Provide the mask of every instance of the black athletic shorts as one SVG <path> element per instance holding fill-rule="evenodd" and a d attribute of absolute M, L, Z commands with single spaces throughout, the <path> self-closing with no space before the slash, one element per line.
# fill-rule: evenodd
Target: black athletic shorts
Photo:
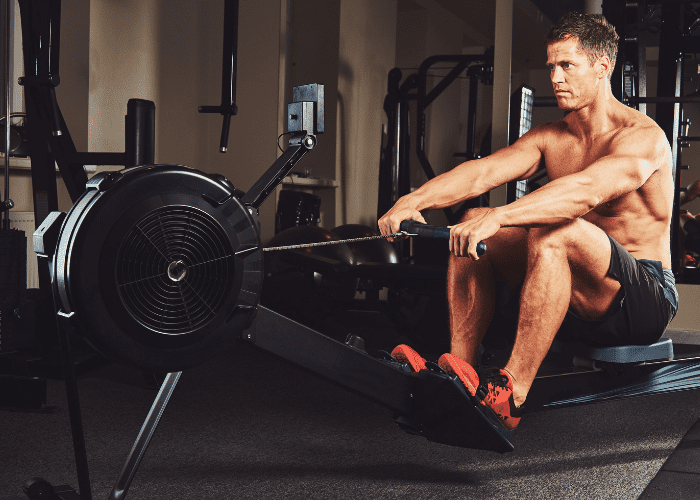
<path fill-rule="evenodd" d="M 676 313 L 678 306 L 678 294 L 675 287 L 675 280 L 671 269 L 663 269 L 660 261 L 641 259 L 637 260 L 609 235 L 612 250 L 608 274 L 615 278 L 622 285 L 619 293 L 610 309 L 602 319 L 594 321 L 587 321 L 578 317 L 573 311 L 569 310 L 556 338 L 563 341 L 579 341 L 598 346 L 645 345 L 656 343 Z"/>

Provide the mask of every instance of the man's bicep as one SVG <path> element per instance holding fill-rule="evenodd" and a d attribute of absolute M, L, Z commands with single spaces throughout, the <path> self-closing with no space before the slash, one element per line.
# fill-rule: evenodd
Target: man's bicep
<path fill-rule="evenodd" d="M 610 201 L 640 188 L 657 169 L 649 159 L 638 155 L 615 153 L 601 158 L 582 171 L 572 175 L 581 179 L 581 186 L 587 186 L 592 190 L 591 194 L 595 199 L 594 206 Z"/>
<path fill-rule="evenodd" d="M 636 189 L 643 184 L 658 170 L 670 161 L 670 149 L 664 133 L 659 129 L 648 127 L 639 131 L 628 133 L 614 141 L 611 145 L 609 154 L 601 158 L 584 171 L 603 180 L 615 184 L 619 184 L 621 188 L 630 191 Z"/>
<path fill-rule="evenodd" d="M 641 176 L 645 182 L 655 171 L 662 168 L 664 164 L 670 161 L 671 156 L 671 152 L 669 144 L 663 131 L 657 127 L 647 127 L 639 131 L 627 133 L 612 144 L 610 155 L 612 157 L 633 158 L 638 160 L 632 164 L 633 171 L 630 174 Z"/>

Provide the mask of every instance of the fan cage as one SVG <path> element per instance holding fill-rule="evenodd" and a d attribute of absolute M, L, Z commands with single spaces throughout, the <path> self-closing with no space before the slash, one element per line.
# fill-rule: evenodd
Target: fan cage
<path fill-rule="evenodd" d="M 148 213 L 132 226 L 119 248 L 116 263 L 116 284 L 121 301 L 132 318 L 144 326 L 163 334 L 182 335 L 200 329 L 217 316 L 229 293 L 235 272 L 232 247 L 229 237 L 221 226 L 210 214 L 189 206 L 165 206 Z"/>

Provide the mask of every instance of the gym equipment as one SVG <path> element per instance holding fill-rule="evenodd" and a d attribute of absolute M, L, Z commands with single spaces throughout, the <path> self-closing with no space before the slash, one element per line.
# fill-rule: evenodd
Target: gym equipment
<path fill-rule="evenodd" d="M 2 150 L 5 155 L 4 167 L 5 179 L 4 201 L 0 200 L 0 215 L 2 218 L 2 229 L 6 230 L 10 228 L 9 215 L 8 211 L 15 205 L 10 198 L 10 153 L 13 143 L 18 141 L 12 141 L 11 121 L 12 115 L 11 110 L 12 92 L 12 88 L 10 84 L 10 70 L 9 65 L 11 49 L 11 35 L 12 25 L 10 13 L 12 8 L 9 3 L 6 4 L 4 32 L 5 31 L 4 47 L 5 49 L 3 56 L 5 63 L 3 78 L 3 108 L 4 112 L 3 123 L 3 146 Z M 18 144 L 14 144 L 16 149 L 22 145 L 21 139 Z"/>
<path fill-rule="evenodd" d="M 275 235 L 283 231 L 292 227 L 306 225 L 317 226 L 320 215 L 320 205 L 321 201 L 320 197 L 309 193 L 287 190 L 280 190 L 275 221 Z"/>
<path fill-rule="evenodd" d="M 26 274 L 27 265 L 26 244 L 27 240 L 24 231 L 10 228 L 9 212 L 14 206 L 14 202 L 10 198 L 10 157 L 26 155 L 26 142 L 24 122 L 25 113 L 11 113 L 12 88 L 9 79 L 9 65 L 11 45 L 11 36 L 10 2 L 6 2 L 4 16 L 5 21 L 3 46 L 5 50 L 3 57 L 6 62 L 4 72 L 2 108 L 5 116 L 0 117 L 0 129 L 3 138 L 0 150 L 4 157 L 4 202 L 0 196 L 0 217 L 3 221 L 0 225 L 0 352 L 11 351 L 32 345 L 35 339 L 34 322 L 34 302 L 27 299 Z M 19 119 L 17 123 L 12 123 L 13 118 Z"/>
<path fill-rule="evenodd" d="M 400 232 L 387 235 L 381 235 L 375 234 L 368 236 L 364 236 L 341 240 L 334 239 L 332 235 L 328 235 L 324 229 L 317 233 L 325 236 L 322 241 L 300 244 L 295 244 L 267 247 L 263 251 L 272 251 L 296 249 L 335 245 L 351 243 L 359 243 L 393 237 L 416 236 L 445 239 L 449 239 L 450 235 L 450 229 L 423 224 L 412 220 L 406 220 L 401 223 L 400 228 Z M 486 244 L 480 241 L 477 245 L 477 254 L 482 255 L 486 250 Z M 274 239 L 270 241 L 276 241 L 279 245 L 280 239 L 276 240 Z"/>
<path fill-rule="evenodd" d="M 315 325 L 329 313 L 328 301 L 334 299 L 348 299 L 355 295 L 355 286 L 353 281 L 343 276 L 332 276 L 327 273 L 318 272 L 307 275 L 295 265 L 285 260 L 286 252 L 280 250 L 293 249 L 298 253 L 313 255 L 318 258 L 338 263 L 337 266 L 352 266 L 356 262 L 353 253 L 348 245 L 343 242 L 333 233 L 320 227 L 303 225 L 284 230 L 272 238 L 264 249 L 264 261 L 265 277 L 261 300 L 262 305 L 309 326 Z"/>
<path fill-rule="evenodd" d="M 222 79 L 222 97 L 220 106 L 199 106 L 199 113 L 218 113 L 223 116 L 223 120 L 219 151 L 225 154 L 227 150 L 231 117 L 237 114 L 236 95 L 237 61 L 238 23 L 239 0 L 226 0 L 224 8 L 224 21 Z"/>
<path fill-rule="evenodd" d="M 127 114 L 125 117 L 125 136 L 127 139 L 125 142 L 125 166 L 150 165 L 154 163 L 155 151 L 155 104 L 151 101 L 140 99 L 130 99 L 127 104 Z"/>
<path fill-rule="evenodd" d="M 689 169 L 689 165 L 682 165 L 682 150 L 700 139 L 700 137 L 688 135 L 689 121 L 683 117 L 684 105 L 700 105 L 700 97 L 697 92 L 689 92 L 684 88 L 690 77 L 686 72 L 684 61 L 700 51 L 700 38 L 692 35 L 697 29 L 698 11 L 689 4 L 671 2 L 655 3 L 647 1 L 633 2 L 604 2 L 603 14 L 616 28 L 620 37 L 617 63 L 611 79 L 613 93 L 620 101 L 645 113 L 647 104 L 655 104 L 655 121 L 664 131 L 671 147 L 675 190 L 670 243 L 671 247 L 672 267 L 677 283 L 696 283 L 697 275 L 694 268 L 684 268 L 681 238 L 679 194 L 683 191 L 686 183 L 682 181 L 682 171 Z M 645 31 L 658 36 L 659 53 L 658 61 L 657 96 L 646 96 L 646 42 Z M 692 65 L 692 72 L 696 74 L 696 65 Z"/>
<path fill-rule="evenodd" d="M 398 256 L 394 247 L 386 239 L 362 240 L 366 238 L 379 236 L 379 232 L 371 227 L 359 224 L 345 224 L 330 230 L 344 240 L 351 240 L 348 244 L 354 256 L 356 264 L 362 264 L 368 262 L 373 262 L 391 264 L 398 263 Z"/>
<path fill-rule="evenodd" d="M 26 248 L 27 243 L 24 231 L 13 229 L 0 229 L 0 293 L 0 352 L 12 351 L 30 346 L 34 343 L 34 320 L 35 306 L 34 301 L 28 300 L 26 284 Z"/>
<path fill-rule="evenodd" d="M 685 237 L 683 240 L 683 246 L 687 249 L 700 254 L 700 221 L 690 216 L 686 215 L 685 217 L 681 217 L 680 223 L 680 227 L 685 233 Z"/>
<path fill-rule="evenodd" d="M 9 145 L 10 156 L 17 157 L 23 157 L 27 156 L 27 148 L 26 127 L 25 123 L 26 117 L 25 113 L 16 112 L 10 114 Z M 4 137 L 6 137 L 5 123 L 5 117 L 1 117 L 0 121 L 3 125 L 0 125 L 0 133 Z M 3 141 L 2 148 L 0 151 L 4 155 L 6 148 L 5 141 Z"/>
<path fill-rule="evenodd" d="M 316 373 L 344 387 L 397 411 L 402 416 L 398 421 L 404 428 L 441 442 L 507 450 L 513 447 L 502 437 L 507 434 L 478 409 L 457 382 L 441 372 L 420 374 L 419 386 L 398 362 L 376 360 L 355 347 L 343 345 L 257 305 L 262 278 L 261 253 L 256 211 L 272 184 L 260 181 L 239 200 L 228 183 L 182 166 L 157 165 L 128 168 L 120 172 L 98 174 L 68 214 L 52 213 L 35 234 L 35 250 L 52 261 L 54 289 L 81 492 L 89 499 L 89 477 L 69 339 L 70 332 L 84 337 L 94 348 L 116 361 L 154 371 L 170 370 L 110 498 L 123 497 L 180 375 L 180 371 L 207 360 L 237 338 Z M 276 163 L 261 179 L 282 179 L 293 166 L 290 160 Z M 290 145 L 286 155 L 293 158 L 304 145 L 316 142 L 302 140 L 298 146 Z M 471 420 L 483 430 L 476 439 L 463 423 Z M 412 411 L 414 397 L 430 408 L 426 414 Z M 446 233 L 435 228 L 420 228 L 425 235 Z M 256 328 L 248 328 L 256 312 Z"/>
<path fill-rule="evenodd" d="M 56 489 L 38 478 L 25 487 L 29 497 L 92 498 L 70 336 L 76 334 L 117 361 L 155 371 L 172 370 L 166 377 L 111 494 L 114 499 L 125 496 L 162 413 L 184 369 L 201 362 L 237 340 L 298 366 L 394 411 L 394 420 L 406 431 L 440 443 L 501 452 L 512 451 L 511 436 L 458 382 L 433 363 L 417 374 L 385 353 L 376 358 L 363 351 L 361 340 L 351 335 L 344 345 L 259 305 L 263 272 L 257 210 L 301 158 L 316 145 L 316 134 L 322 132 L 323 87 L 312 85 L 296 89 L 289 127 L 294 130 L 287 149 L 247 192 L 241 196 L 226 179 L 176 165 L 135 165 L 120 172 L 100 174 L 91 180 L 67 215 L 53 210 L 34 235 L 35 251 L 51 264 L 51 288 L 61 349 L 80 492 Z M 535 381 L 528 397 L 528 411 L 700 386 L 700 369 L 696 351 L 687 357 L 636 365 L 614 380 L 595 370 L 568 371 L 563 383 L 551 372 Z M 379 268 L 388 282 L 405 283 L 407 267 L 400 264 L 350 265 L 299 250 L 282 252 L 289 261 L 320 263 L 325 274 L 344 273 L 356 277 L 376 275 Z M 423 237 L 449 238 L 449 229 L 425 227 L 407 220 L 401 227 Z M 425 270 L 417 269 L 411 277 L 438 280 Z"/>
<path fill-rule="evenodd" d="M 324 257 L 342 262 L 348 265 L 354 265 L 355 259 L 352 251 L 347 244 L 332 232 L 317 226 L 300 226 L 287 229 L 272 238 L 263 250 L 266 254 L 265 261 L 266 272 L 268 276 L 272 277 L 281 273 L 285 267 L 276 251 L 283 250 L 299 249 L 305 252 L 309 252 Z"/>
<path fill-rule="evenodd" d="M 65 218 L 58 239 L 54 271 L 60 308 L 68 316 L 71 330 L 81 334 L 91 346 L 108 358 L 156 372 L 180 371 L 205 361 L 235 339 L 236 333 L 250 324 L 262 284 L 262 267 L 258 228 L 254 214 L 234 196 L 230 185 L 190 169 L 168 165 L 152 165 L 99 174 L 89 181 L 85 192 Z M 50 229 L 45 223 L 39 230 L 40 236 Z M 44 252 L 50 248 L 44 239 Z"/>
<path fill-rule="evenodd" d="M 560 341 L 556 339 L 553 342 L 550 350 L 554 352 L 561 352 L 574 356 L 574 364 L 580 363 L 584 360 L 590 360 L 602 362 L 623 364 L 636 363 L 652 360 L 669 360 L 674 358 L 672 339 L 662 338 L 658 342 L 647 346 L 638 346 L 634 345 L 611 347 L 596 347 L 578 343 L 573 344 Z"/>
<path fill-rule="evenodd" d="M 400 68 L 393 68 L 388 75 L 388 88 L 383 107 L 388 119 L 387 139 L 381 150 L 378 196 L 377 219 L 385 214 L 396 202 L 402 196 L 410 192 L 410 175 L 409 159 L 411 147 L 409 116 L 409 102 L 416 100 L 417 126 L 416 153 L 428 181 L 436 176 L 425 152 L 425 109 L 451 84 L 465 71 L 470 78 L 468 127 L 467 134 L 467 153 L 454 155 L 463 156 L 468 160 L 475 158 L 474 147 L 478 83 L 493 85 L 493 48 L 489 48 L 483 55 L 443 55 L 431 56 L 422 62 L 417 73 L 411 74 L 401 84 L 402 74 Z M 427 81 L 430 76 L 429 71 L 437 64 L 445 64 L 452 65 L 449 72 L 429 92 Z M 471 208 L 472 204 L 468 203 L 455 212 L 450 208 L 443 209 L 450 224 L 455 224 L 467 208 Z M 405 260 L 402 254 L 399 259 Z"/>

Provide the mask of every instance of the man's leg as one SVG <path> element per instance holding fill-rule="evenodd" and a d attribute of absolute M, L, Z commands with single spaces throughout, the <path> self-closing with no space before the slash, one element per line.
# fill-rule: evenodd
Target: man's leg
<path fill-rule="evenodd" d="M 476 262 L 467 257 L 450 256 L 448 271 L 447 290 L 450 315 L 451 353 L 467 362 L 473 366 L 477 365 L 476 355 L 478 347 L 482 340 L 494 315 L 495 301 L 495 272 L 499 273 L 509 288 L 514 289 L 521 283 L 525 275 L 527 259 L 527 230 L 520 228 L 504 228 L 486 241 L 488 251 Z M 466 213 L 463 220 L 467 220 L 481 214 L 485 209 L 473 209 Z"/>
<path fill-rule="evenodd" d="M 512 376 L 514 401 L 517 406 L 523 403 L 539 368 L 569 308 L 584 320 L 593 320 L 601 318 L 611 306 L 621 286 L 618 281 L 608 274 L 611 251 L 610 242 L 605 232 L 596 226 L 580 218 L 564 224 L 529 230 L 527 272 L 521 294 L 519 322 L 514 348 L 505 369 Z"/>

